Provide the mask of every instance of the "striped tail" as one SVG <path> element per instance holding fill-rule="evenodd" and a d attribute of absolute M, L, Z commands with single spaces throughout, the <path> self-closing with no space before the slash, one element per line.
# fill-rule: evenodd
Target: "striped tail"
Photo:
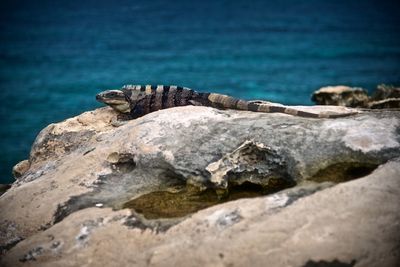
<path fill-rule="evenodd" d="M 248 111 L 268 113 L 281 113 L 296 116 L 310 118 L 336 118 L 345 117 L 356 114 L 358 112 L 329 114 L 325 113 L 314 113 L 298 110 L 288 107 L 266 103 L 261 101 L 247 101 L 235 98 L 225 95 L 212 93 L 207 95 L 208 101 L 210 102 L 210 106 L 217 108 L 228 109 L 243 110 Z"/>

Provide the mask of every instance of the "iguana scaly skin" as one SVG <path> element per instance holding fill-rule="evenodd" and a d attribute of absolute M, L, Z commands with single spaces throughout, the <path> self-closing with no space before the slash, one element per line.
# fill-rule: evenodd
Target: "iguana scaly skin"
<path fill-rule="evenodd" d="M 318 114 L 306 112 L 283 106 L 270 104 L 262 101 L 247 101 L 216 93 L 203 93 L 195 91 L 189 88 L 176 86 L 166 86 L 160 85 L 156 86 L 148 85 L 126 85 L 118 90 L 107 90 L 100 93 L 96 96 L 97 100 L 110 106 L 115 110 L 126 115 L 128 119 L 134 119 L 155 111 L 162 109 L 171 108 L 181 106 L 194 105 L 212 107 L 220 109 L 231 109 L 258 112 L 271 113 L 282 113 L 296 116 L 312 118 L 334 118 L 343 117 L 355 114 L 356 113 L 336 114 Z"/>

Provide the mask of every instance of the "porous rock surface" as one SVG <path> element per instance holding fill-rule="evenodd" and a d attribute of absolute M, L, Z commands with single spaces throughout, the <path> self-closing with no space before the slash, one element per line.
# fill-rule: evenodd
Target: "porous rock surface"
<path fill-rule="evenodd" d="M 318 105 L 330 105 L 365 108 L 372 109 L 400 109 L 400 88 L 390 85 L 380 84 L 370 97 L 365 89 L 340 85 L 338 86 L 329 86 L 323 87 L 314 92 L 311 99 Z"/>
<path fill-rule="evenodd" d="M 323 87 L 313 93 L 312 97 L 312 101 L 319 105 L 332 105 L 352 107 L 366 107 L 368 103 L 369 99 L 367 91 L 361 88 L 355 88 L 342 85 L 337 86 L 329 86 Z"/>
<path fill-rule="evenodd" d="M 203 107 L 181 107 L 153 113 L 116 128 L 110 124 L 117 114 L 109 108 L 98 109 L 47 127 L 41 132 L 33 145 L 29 160 L 29 167 L 5 194 L 0 197 L 0 244 L 3 254 L 0 260 L 1 266 L 172 266 L 266 266 L 315 266 L 311 264 L 338 263 L 347 266 L 395 266 L 399 261 L 400 231 L 400 161 L 399 111 L 367 112 L 340 119 L 308 119 L 282 114 L 268 114 L 234 111 L 224 111 Z M 267 182 L 271 178 L 288 179 L 299 185 L 268 196 L 224 203 L 175 220 L 147 220 L 129 209 L 116 210 L 128 199 L 165 187 L 172 180 L 225 188 L 229 183 L 248 181 L 260 183 Z M 362 178 L 337 185 L 330 183 L 315 184 L 307 181 L 327 167 L 344 162 L 380 165 L 374 172 Z M 302 110 L 321 111 L 344 111 L 339 107 L 303 107 Z"/>
<path fill-rule="evenodd" d="M 400 87 L 390 86 L 392 85 L 379 84 L 376 89 L 372 96 L 372 99 L 375 101 L 384 100 L 390 98 L 400 99 Z"/>
<path fill-rule="evenodd" d="M 377 88 L 371 97 L 371 101 L 368 104 L 368 108 L 377 109 L 400 108 L 400 87 L 397 87 L 389 85 L 382 84 L 377 86 Z"/>

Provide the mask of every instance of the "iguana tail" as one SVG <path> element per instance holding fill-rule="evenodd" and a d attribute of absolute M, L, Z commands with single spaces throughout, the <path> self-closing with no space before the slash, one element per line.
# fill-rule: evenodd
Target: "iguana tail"
<path fill-rule="evenodd" d="M 326 113 L 315 113 L 303 111 L 288 107 L 284 106 L 271 104 L 267 102 L 259 101 L 247 101 L 239 99 L 234 98 L 230 96 L 220 94 L 212 93 L 208 94 L 201 93 L 203 99 L 207 98 L 209 102 L 209 106 L 217 108 L 226 109 L 232 109 L 250 111 L 256 112 L 271 113 L 282 113 L 301 117 L 312 118 L 336 118 L 345 117 L 357 114 L 357 112 L 328 114 Z"/>

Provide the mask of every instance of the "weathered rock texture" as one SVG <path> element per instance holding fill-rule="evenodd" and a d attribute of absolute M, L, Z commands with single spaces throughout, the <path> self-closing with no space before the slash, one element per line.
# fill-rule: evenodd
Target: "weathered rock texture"
<path fill-rule="evenodd" d="M 328 87 L 323 87 L 313 93 L 312 97 L 312 101 L 320 105 L 332 105 L 352 107 L 366 107 L 369 100 L 367 93 L 367 91 L 361 88 L 354 88 L 346 86 L 326 86 Z"/>
<path fill-rule="evenodd" d="M 114 129 L 110 122 L 116 115 L 110 108 L 102 108 L 45 128 L 39 135 L 32 148 L 29 161 L 29 168 L 0 199 L 0 244 L 4 254 L 0 261 L 1 266 L 31 265 L 36 266 L 222 266 L 302 266 L 325 261 L 361 266 L 395 266 L 399 259 L 400 231 L 400 161 L 400 112 L 388 111 L 361 114 L 339 119 L 307 119 L 281 114 L 266 114 L 236 111 L 224 111 L 203 107 L 181 107 L 153 113 Z M 114 210 L 122 207 L 127 200 L 157 190 L 162 190 L 178 182 L 222 189 L 233 183 L 251 182 L 267 185 L 270 179 L 283 179 L 299 185 L 265 197 L 229 202 L 200 211 L 188 217 L 171 220 L 148 220 L 128 209 Z M 336 185 L 331 182 L 318 184 L 309 181 L 327 181 L 323 170 L 349 171 L 344 177 L 356 178 L 379 165 L 378 169 L 363 178 Z M 314 107 L 310 110 L 326 110 L 332 107 Z M 343 165 L 358 166 L 354 169 L 338 168 Z"/>
<path fill-rule="evenodd" d="M 313 93 L 312 97 L 312 101 L 319 105 L 331 105 L 351 107 L 357 107 L 373 109 L 389 109 L 400 108 L 400 88 L 388 85 L 382 84 L 377 86 L 377 88 L 371 96 L 368 96 L 367 91 L 361 88 L 354 88 L 346 86 L 331 86 L 323 87 Z"/>
<path fill-rule="evenodd" d="M 372 96 L 372 99 L 375 101 L 382 100 L 390 98 L 400 98 L 400 87 L 390 86 L 391 85 L 380 84 L 382 85 L 378 85 L 376 90 Z"/>
<path fill-rule="evenodd" d="M 400 88 L 388 85 L 383 84 L 378 86 L 376 90 L 373 94 L 371 98 L 371 100 L 368 104 L 369 109 L 370 108 L 376 109 L 391 108 L 400 108 Z"/>

